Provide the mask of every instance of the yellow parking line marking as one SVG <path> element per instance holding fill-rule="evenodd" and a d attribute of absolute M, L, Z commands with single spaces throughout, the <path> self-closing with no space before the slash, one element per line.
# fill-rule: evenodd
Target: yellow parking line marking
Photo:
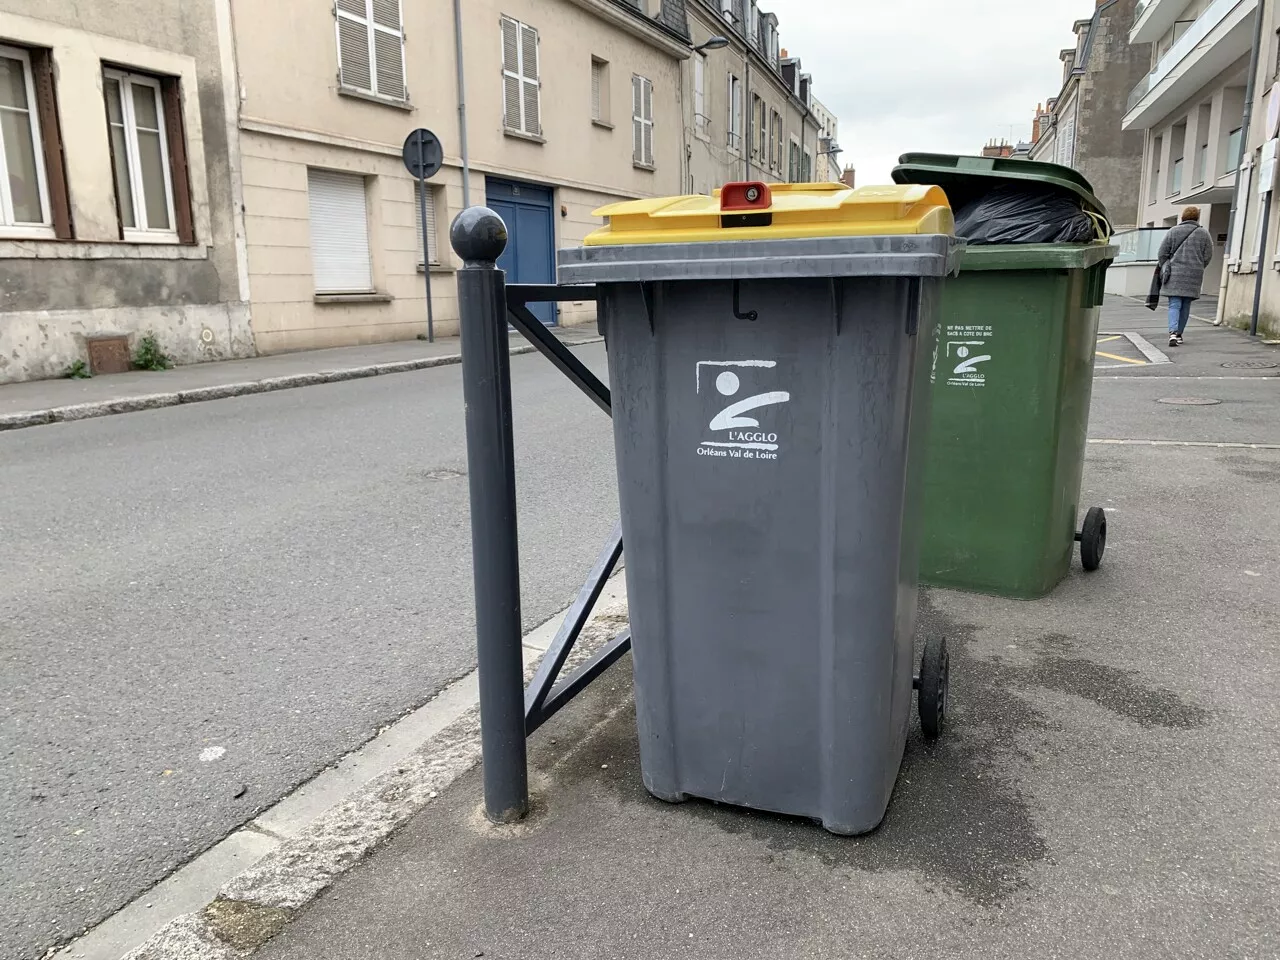
<path fill-rule="evenodd" d="M 1100 337 L 1097 342 L 1100 344 L 1114 341 L 1124 339 L 1123 335 L 1114 335 L 1103 338 Z"/>
<path fill-rule="evenodd" d="M 1096 351 L 1096 355 L 1102 357 L 1109 359 L 1137 365 L 1147 365 L 1147 360 L 1137 360 L 1116 355 L 1100 351 Z"/>

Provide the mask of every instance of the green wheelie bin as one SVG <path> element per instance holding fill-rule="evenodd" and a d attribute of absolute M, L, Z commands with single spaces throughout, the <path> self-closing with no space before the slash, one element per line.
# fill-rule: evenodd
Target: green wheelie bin
<path fill-rule="evenodd" d="M 969 245 L 962 253 L 959 275 L 944 285 L 933 377 L 930 439 L 926 465 L 920 580 L 927 584 L 1022 599 L 1045 597 L 1068 574 L 1075 543 L 1079 541 L 1083 568 L 1098 568 L 1106 543 L 1106 516 L 1100 505 L 1083 508 L 1079 501 L 1093 378 L 1094 359 L 1106 269 L 1118 251 L 1105 240 L 1087 243 Z M 1085 178 L 1070 168 L 1030 161 L 915 153 L 904 155 L 892 174 L 896 182 L 940 185 L 957 211 L 994 188 L 1017 184 L 1070 194 L 1098 221 L 1105 237 L 1105 210 Z"/>

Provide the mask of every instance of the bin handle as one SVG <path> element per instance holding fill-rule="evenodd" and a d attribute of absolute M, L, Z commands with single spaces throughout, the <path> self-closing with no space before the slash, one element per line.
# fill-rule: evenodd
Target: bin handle
<path fill-rule="evenodd" d="M 739 280 L 734 280 L 732 284 L 732 308 L 735 318 L 753 322 L 758 319 L 758 315 L 757 311 L 753 310 L 746 311 L 745 313 L 740 310 L 740 299 Z"/>

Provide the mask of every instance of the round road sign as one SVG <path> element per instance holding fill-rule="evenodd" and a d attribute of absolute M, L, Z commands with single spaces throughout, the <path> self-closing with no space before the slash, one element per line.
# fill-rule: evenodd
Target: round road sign
<path fill-rule="evenodd" d="M 410 133 L 404 143 L 402 155 L 407 170 L 417 179 L 429 179 L 440 170 L 443 160 L 443 148 L 438 138 L 430 131 L 424 128 L 419 128 Z"/>

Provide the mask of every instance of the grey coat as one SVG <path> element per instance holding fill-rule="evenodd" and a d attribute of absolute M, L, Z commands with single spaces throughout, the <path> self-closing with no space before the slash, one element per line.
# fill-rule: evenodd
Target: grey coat
<path fill-rule="evenodd" d="M 1195 221 L 1184 221 L 1169 231 L 1158 250 L 1158 263 L 1162 271 L 1167 263 L 1169 267 L 1168 272 L 1162 272 L 1162 293 L 1167 296 L 1199 298 L 1201 294 L 1204 274 L 1213 256 L 1213 243 L 1210 233 Z"/>

